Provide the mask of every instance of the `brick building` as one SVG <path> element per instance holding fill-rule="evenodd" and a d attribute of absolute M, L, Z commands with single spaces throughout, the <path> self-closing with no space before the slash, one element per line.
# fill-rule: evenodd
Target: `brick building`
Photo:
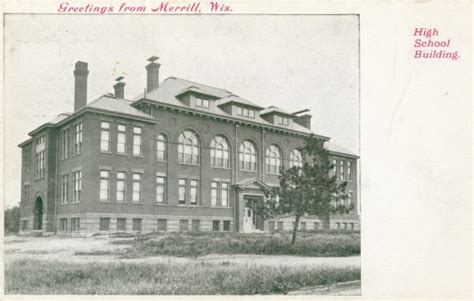
<path fill-rule="evenodd" d="M 75 64 L 74 112 L 62 114 L 30 132 L 31 138 L 19 145 L 22 150 L 22 189 L 20 227 L 23 234 L 34 230 L 44 232 L 74 232 L 87 233 L 108 232 L 197 231 L 230 231 L 251 232 L 261 230 L 290 230 L 293 221 L 287 217 L 275 220 L 264 221 L 246 205 L 252 201 L 264 201 L 262 186 L 278 185 L 279 168 L 302 164 L 301 152 L 297 149 L 302 146 L 304 137 L 311 133 L 311 117 L 306 110 L 294 113 L 286 112 L 276 107 L 265 108 L 225 90 L 173 77 L 159 82 L 159 64 L 153 56 L 146 67 L 147 80 L 145 93 L 132 100 L 124 99 L 124 83 L 120 77 L 114 87 L 116 93 L 104 95 L 87 104 L 87 90 L 88 64 L 80 61 Z M 330 142 L 328 137 L 316 135 L 324 140 L 333 157 L 338 178 L 347 182 L 352 201 L 358 209 L 357 156 Z M 332 216 L 326 227 L 352 229 L 359 229 L 359 213 L 355 210 L 350 214 Z M 309 230 L 324 226 L 318 217 L 302 217 L 300 227 Z"/>

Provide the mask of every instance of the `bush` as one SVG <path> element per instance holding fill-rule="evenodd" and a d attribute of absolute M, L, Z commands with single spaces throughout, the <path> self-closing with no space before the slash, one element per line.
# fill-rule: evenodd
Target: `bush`
<path fill-rule="evenodd" d="M 4 231 L 5 235 L 11 234 L 15 234 L 19 233 L 20 219 L 20 209 L 18 206 L 14 206 L 16 207 L 9 208 L 4 211 Z"/>

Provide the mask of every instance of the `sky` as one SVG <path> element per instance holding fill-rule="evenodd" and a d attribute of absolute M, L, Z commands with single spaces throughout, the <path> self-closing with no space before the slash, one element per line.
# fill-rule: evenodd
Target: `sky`
<path fill-rule="evenodd" d="M 306 108 L 311 110 L 313 131 L 318 134 L 331 137 L 331 141 L 359 155 L 359 43 L 358 18 L 354 15 L 103 15 L 57 15 L 7 14 L 5 21 L 5 206 L 10 207 L 19 203 L 21 187 L 21 150 L 16 146 L 28 138 L 27 133 L 61 113 L 73 111 L 74 63 L 79 60 L 89 63 L 88 90 L 88 103 L 113 89 L 114 78 L 125 76 L 125 98 L 133 98 L 146 88 L 146 59 L 153 55 L 160 57 L 160 80 L 174 76 L 225 89 L 263 106 L 274 105 L 291 112 Z"/>

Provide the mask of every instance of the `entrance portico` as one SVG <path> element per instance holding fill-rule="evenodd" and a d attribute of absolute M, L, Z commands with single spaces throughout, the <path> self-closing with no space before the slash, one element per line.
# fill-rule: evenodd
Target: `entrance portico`
<path fill-rule="evenodd" d="M 259 202 L 265 202 L 265 195 L 262 188 L 269 188 L 269 186 L 263 182 L 255 178 L 247 178 L 238 182 L 235 186 L 236 197 L 237 203 L 235 220 L 239 222 L 236 225 L 236 231 L 241 232 L 248 233 L 263 232 L 264 228 L 264 217 L 255 210 Z"/>

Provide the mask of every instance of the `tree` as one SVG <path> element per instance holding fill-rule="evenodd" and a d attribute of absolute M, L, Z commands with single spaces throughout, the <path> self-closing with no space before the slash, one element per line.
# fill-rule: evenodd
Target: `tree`
<path fill-rule="evenodd" d="M 4 233 L 7 234 L 14 233 L 18 233 L 19 231 L 20 215 L 20 208 L 17 206 L 4 210 Z"/>
<path fill-rule="evenodd" d="M 294 167 L 287 169 L 281 169 L 279 178 L 280 182 L 279 187 L 266 190 L 267 199 L 263 205 L 256 209 L 261 212 L 265 216 L 278 216 L 284 214 L 293 214 L 295 218 L 292 237 L 292 244 L 295 243 L 300 218 L 306 214 L 311 215 L 315 215 L 323 219 L 328 215 L 332 213 L 348 213 L 353 209 L 354 205 L 346 205 L 346 201 L 349 197 L 346 188 L 347 182 L 338 182 L 336 176 L 332 171 L 335 166 L 331 163 L 329 151 L 324 147 L 324 141 L 312 135 L 305 139 L 304 147 L 301 151 L 305 159 L 302 167 Z"/>

